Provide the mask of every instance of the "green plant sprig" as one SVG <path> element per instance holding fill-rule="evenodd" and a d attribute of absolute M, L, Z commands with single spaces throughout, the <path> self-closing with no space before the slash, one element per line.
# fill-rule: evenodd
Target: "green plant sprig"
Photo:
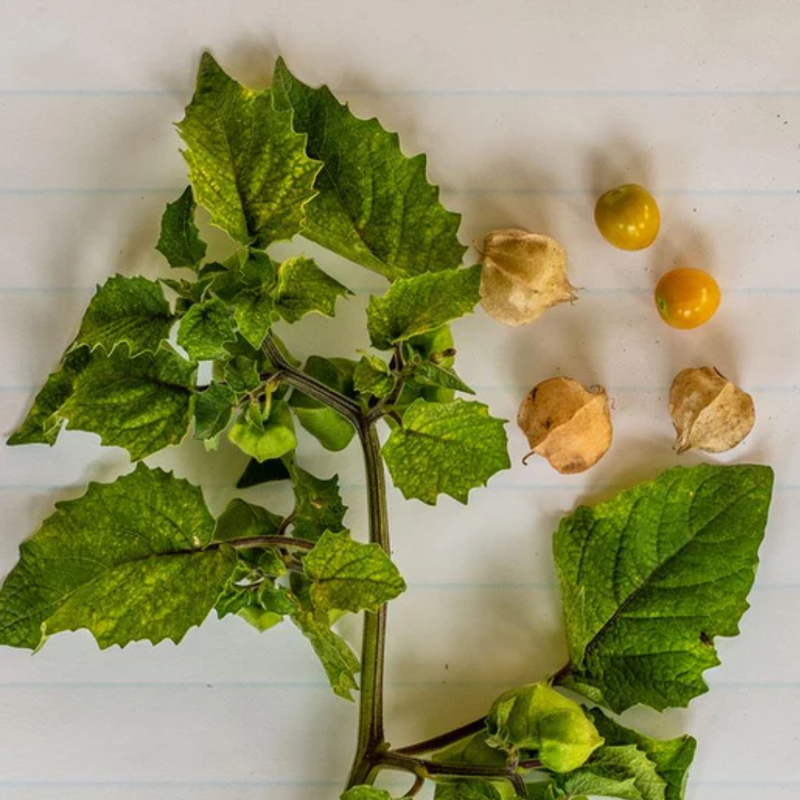
<path fill-rule="evenodd" d="M 476 721 L 415 744 L 393 749 L 385 739 L 383 696 L 388 603 L 407 588 L 391 558 L 386 472 L 405 497 L 434 505 L 442 494 L 466 504 L 470 492 L 510 466 L 504 424 L 481 403 L 455 397 L 473 392 L 454 370 L 456 351 L 449 323 L 473 311 L 480 300 L 481 265 L 463 266 L 457 216 L 440 205 L 438 189 L 427 182 L 424 156 L 408 158 L 378 120 L 359 120 L 326 89 L 305 86 L 278 60 L 271 88 L 255 92 L 237 83 L 207 54 L 202 57 L 194 96 L 179 127 L 191 184 L 164 212 L 157 248 L 176 272 L 158 280 L 115 275 L 96 290 L 76 334 L 8 444 L 54 445 L 63 427 L 96 433 L 104 445 L 124 447 L 137 466 L 111 483 L 90 483 L 83 497 L 61 502 L 26 543 L 0 591 L 0 644 L 37 650 L 58 632 L 88 628 L 102 648 L 140 640 L 177 642 L 211 614 L 241 617 L 261 632 L 289 620 L 311 644 L 337 696 L 359 701 L 356 751 L 342 800 L 392 800 L 373 784 L 382 770 L 406 772 L 414 782 L 404 797 L 414 797 L 433 780 L 436 800 L 556 800 L 598 795 L 634 800 L 681 800 L 696 741 L 688 736 L 660 742 L 628 729 L 608 715 L 641 703 L 656 709 L 681 707 L 706 690 L 702 672 L 718 663 L 714 637 L 736 635 L 755 573 L 771 495 L 772 473 L 768 466 L 702 466 L 674 469 L 594 507 L 581 506 L 562 521 L 554 537 L 554 555 L 562 593 L 569 662 L 553 676 L 506 692 Z M 371 298 L 365 315 L 371 348 L 355 357 L 295 359 L 277 335 L 280 324 L 297 324 L 313 312 L 331 317 L 350 291 L 303 254 L 274 261 L 271 245 L 301 235 L 389 280 L 387 291 Z M 292 511 L 283 515 L 236 497 L 215 517 L 197 487 L 142 460 L 184 440 L 189 433 L 213 452 L 224 437 L 250 458 L 237 488 L 283 482 L 294 499 Z M 363 456 L 368 508 L 366 533 L 351 537 L 336 475 L 323 479 L 305 470 L 297 450 L 297 424 L 333 452 L 357 440 Z M 212 262 L 195 220 L 198 204 L 233 243 L 227 259 Z M 344 613 L 364 613 L 360 659 L 333 627 Z M 198 383 L 199 363 L 210 362 L 212 379 Z M 553 688 L 563 687 L 588 701 L 583 706 Z"/>

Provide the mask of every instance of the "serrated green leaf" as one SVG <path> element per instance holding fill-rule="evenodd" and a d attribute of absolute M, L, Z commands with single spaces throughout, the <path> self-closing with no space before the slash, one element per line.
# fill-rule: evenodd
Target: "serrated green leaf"
<path fill-rule="evenodd" d="M 316 541 L 327 531 L 336 532 L 343 530 L 343 520 L 348 508 L 343 504 L 339 488 L 338 474 L 328 479 L 317 478 L 307 471 L 295 466 L 293 471 L 295 503 L 293 535 L 299 538 Z"/>
<path fill-rule="evenodd" d="M 396 280 L 383 296 L 371 298 L 367 309 L 368 329 L 372 345 L 378 349 L 390 349 L 393 344 L 437 329 L 449 322 L 471 312 L 480 300 L 480 286 L 481 264 L 468 268 L 429 273 L 403 279 Z"/>
<path fill-rule="evenodd" d="M 268 289 L 260 287 L 246 290 L 237 295 L 230 303 L 233 309 L 234 318 L 241 334 L 255 347 L 260 347 L 268 332 L 273 322 L 275 306 L 273 299 Z"/>
<path fill-rule="evenodd" d="M 161 348 L 156 355 L 142 354 L 132 359 L 128 357 L 126 348 L 120 346 L 110 356 L 98 349 L 91 360 L 74 380 L 72 393 L 57 412 L 68 421 L 67 428 L 97 433 L 104 445 L 125 447 L 133 460 L 138 460 L 169 445 L 178 444 L 186 434 L 190 422 L 196 366 L 186 361 L 169 348 Z"/>
<path fill-rule="evenodd" d="M 281 516 L 273 513 L 262 507 L 247 502 L 239 498 L 235 498 L 229 502 L 224 512 L 218 517 L 214 534 L 214 541 L 224 541 L 261 536 L 272 536 L 277 534 L 283 520 Z"/>
<path fill-rule="evenodd" d="M 171 267 L 197 269 L 206 255 L 207 245 L 199 236 L 199 232 L 194 220 L 196 205 L 191 187 L 187 187 L 180 197 L 172 203 L 168 203 L 162 217 L 160 235 L 156 248 L 167 260 Z"/>
<path fill-rule="evenodd" d="M 295 449 L 297 443 L 291 414 L 285 400 L 273 401 L 269 417 L 260 426 L 245 414 L 240 415 L 229 430 L 227 437 L 244 452 L 259 461 L 264 461 L 279 458 Z"/>
<path fill-rule="evenodd" d="M 302 427 L 318 440 L 327 449 L 335 452 L 344 449 L 354 437 L 355 429 L 347 419 L 331 408 L 295 389 L 289 399 L 289 403 Z M 303 372 L 343 395 L 352 397 L 353 393 L 353 374 L 355 366 L 354 362 L 342 358 L 327 359 L 317 356 L 311 356 L 306 362 Z"/>
<path fill-rule="evenodd" d="M 434 800 L 509 800 L 518 797 L 508 782 L 481 780 L 462 780 L 437 783 L 434 795 Z"/>
<path fill-rule="evenodd" d="M 325 624 L 319 621 L 312 612 L 300 610 L 291 617 L 298 628 L 311 643 L 325 670 L 334 693 L 345 699 L 352 700 L 352 691 L 357 690 L 358 686 L 355 676 L 360 670 L 359 661 L 348 644 Z"/>
<path fill-rule="evenodd" d="M 20 547 L 20 561 L 8 577 L 0 594 L 0 643 L 36 649 L 44 635 L 87 627 L 103 648 L 145 638 L 155 643 L 168 637 L 177 643 L 190 628 L 201 623 L 215 604 L 236 564 L 235 552 L 229 548 L 205 549 L 210 543 L 215 523 L 198 488 L 159 469 L 152 469 L 140 464 L 135 471 L 109 484 L 90 483 L 83 498 L 56 503 L 56 511 L 44 521 L 39 531 Z"/>
<path fill-rule="evenodd" d="M 636 745 L 653 763 L 659 776 L 666 782 L 665 800 L 683 800 L 688 771 L 694 757 L 697 743 L 693 737 L 686 735 L 674 739 L 664 740 L 653 739 L 621 725 L 607 716 L 598 708 L 589 711 L 599 732 L 604 738 L 607 745 Z"/>
<path fill-rule="evenodd" d="M 554 552 L 562 593 L 571 663 L 563 684 L 618 712 L 640 702 L 659 709 L 684 705 L 707 690 L 702 671 L 719 663 L 713 641 L 716 636 L 736 636 L 740 618 L 748 606 L 746 598 L 755 577 L 758 549 L 764 534 L 773 481 L 772 469 L 762 466 L 725 466 L 705 464 L 695 467 L 670 469 L 653 482 L 643 483 L 593 507 L 582 506 L 562 521 L 554 538 Z"/>
<path fill-rule="evenodd" d="M 391 795 L 386 791 L 369 786 L 361 785 L 352 788 L 340 795 L 340 800 L 392 800 Z"/>
<path fill-rule="evenodd" d="M 295 257 L 282 262 L 278 268 L 278 279 L 274 294 L 276 309 L 286 321 L 293 323 L 298 321 L 307 314 L 314 312 L 330 317 L 335 316 L 335 303 L 339 297 L 353 294 L 347 288 L 320 269 L 312 259 L 301 257 Z"/>
<path fill-rule="evenodd" d="M 447 404 L 433 404 L 418 398 L 405 412 L 401 426 L 394 428 L 382 450 L 385 461 L 395 484 L 407 499 L 415 498 L 432 505 L 436 503 L 438 495 L 444 493 L 463 503 L 467 502 L 468 494 L 471 489 L 484 485 L 492 475 L 510 466 L 504 422 L 489 415 L 487 407 L 477 402 L 457 400 Z"/>
<path fill-rule="evenodd" d="M 98 288 L 85 313 L 77 337 L 72 345 L 72 349 L 85 346 L 92 350 L 99 347 L 110 353 L 119 345 L 127 345 L 130 357 L 134 357 L 144 352 L 155 353 L 167 338 L 174 319 L 159 283 L 142 277 L 125 277 L 117 275 L 108 279 L 103 286 Z"/>
<path fill-rule="evenodd" d="M 212 383 L 204 390 L 197 394 L 195 402 L 195 421 L 194 438 L 201 440 L 215 440 L 225 429 L 230 421 L 233 409 L 237 402 L 237 395 L 227 386 L 217 383 Z"/>
<path fill-rule="evenodd" d="M 589 762 L 570 773 L 554 776 L 555 783 L 568 795 L 576 794 L 611 797 L 623 800 L 665 800 L 665 781 L 658 775 L 655 765 L 646 755 L 634 745 L 625 746 L 604 746 L 595 752 Z"/>
<path fill-rule="evenodd" d="M 236 487 L 240 489 L 248 488 L 266 483 L 280 481 L 289 479 L 291 475 L 288 468 L 281 459 L 273 459 L 261 462 L 251 458 L 246 467 L 243 473 L 237 482 Z"/>
<path fill-rule="evenodd" d="M 305 216 L 304 207 L 315 194 L 313 184 L 321 165 L 306 155 L 306 136 L 295 132 L 290 111 L 273 107 L 272 93 L 251 91 L 229 77 L 208 52 L 201 59 L 195 94 L 183 120 L 177 127 L 187 147 L 183 154 L 189 166 L 189 174 L 197 201 L 210 212 L 212 222 L 241 244 L 265 247 L 273 241 L 291 238 L 300 231 Z"/>
<path fill-rule="evenodd" d="M 460 378 L 452 369 L 427 361 L 421 361 L 411 372 L 410 378 L 413 382 L 425 386 L 439 387 L 473 395 L 476 393 L 466 384 Z"/>
<path fill-rule="evenodd" d="M 465 250 L 456 237 L 460 216 L 445 210 L 439 201 L 439 189 L 426 181 L 426 158 L 420 155 L 407 159 L 400 150 L 397 134 L 387 132 L 375 119 L 361 120 L 354 116 L 346 106 L 339 103 L 326 87 L 315 89 L 308 87 L 291 75 L 283 60 L 279 59 L 275 68 L 273 88 L 276 104 L 294 111 L 294 128 L 308 134 L 308 154 L 324 163 L 316 183 L 319 194 L 307 207 L 303 235 L 344 256 L 391 279 L 458 266 Z"/>
<path fill-rule="evenodd" d="M 43 443 L 54 445 L 65 419 L 58 412 L 73 392 L 74 381 L 92 360 L 90 353 L 85 347 L 65 355 L 60 369 L 50 374 L 41 390 L 37 393 L 32 406 L 22 423 L 8 439 L 7 444 L 12 446 L 24 444 Z"/>
<path fill-rule="evenodd" d="M 222 378 L 231 389 L 238 393 L 250 392 L 258 388 L 262 382 L 259 373 L 257 363 L 247 356 L 234 356 L 222 362 Z"/>
<path fill-rule="evenodd" d="M 310 592 L 314 607 L 324 611 L 336 609 L 355 613 L 364 610 L 375 612 L 382 605 L 398 596 L 405 590 L 406 585 L 395 565 L 381 547 L 375 543 L 365 544 L 353 541 L 347 531 L 337 533 L 325 532 L 303 560 L 305 573 L 312 581 Z"/>
<path fill-rule="evenodd" d="M 355 368 L 353 378 L 353 382 L 355 391 L 367 397 L 383 398 L 391 392 L 395 385 L 396 381 L 390 370 L 389 365 L 384 361 L 376 356 L 369 354 L 365 354 Z"/>
<path fill-rule="evenodd" d="M 184 348 L 193 360 L 216 359 L 226 354 L 225 345 L 236 340 L 230 310 L 226 303 L 216 298 L 210 298 L 194 305 L 186 313 L 179 324 L 177 343 Z"/>

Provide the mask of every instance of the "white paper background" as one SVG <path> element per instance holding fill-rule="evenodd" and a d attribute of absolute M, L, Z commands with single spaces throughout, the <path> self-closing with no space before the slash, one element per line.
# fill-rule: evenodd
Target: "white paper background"
<path fill-rule="evenodd" d="M 163 268 L 153 248 L 163 207 L 186 183 L 173 123 L 189 99 L 200 52 L 209 47 L 229 71 L 246 83 L 265 86 L 276 54 L 309 83 L 327 82 L 362 116 L 375 115 L 400 134 L 406 153 L 428 152 L 430 179 L 442 185 L 445 204 L 463 213 L 462 240 L 473 243 L 494 226 L 522 226 L 555 235 L 566 245 L 580 300 L 519 331 L 501 328 L 479 313 L 457 325 L 461 373 L 497 414 L 513 420 L 522 392 L 555 373 L 606 385 L 614 400 L 615 442 L 607 458 L 586 476 L 561 478 L 542 463 L 520 466 L 525 442 L 509 425 L 514 467 L 474 494 L 468 509 L 444 499 L 435 510 L 391 496 L 395 557 L 411 588 L 390 610 L 387 735 L 399 745 L 480 716 L 500 691 L 558 668 L 565 658 L 548 538 L 558 518 L 580 499 L 596 499 L 675 462 L 665 407 L 668 385 L 678 369 L 713 364 L 754 394 L 759 420 L 754 434 L 726 460 L 768 462 L 777 469 L 777 487 L 761 570 L 739 639 L 718 641 L 724 665 L 708 674 L 711 693 L 661 718 L 635 710 L 627 717 L 654 734 L 694 733 L 701 741 L 687 797 L 691 800 L 794 800 L 800 790 L 800 678 L 800 548 L 795 531 L 800 483 L 793 450 L 798 431 L 800 316 L 800 3 L 777 0 L 533 2 L 236 0 L 208 2 L 0 1 L 0 419 L 5 433 L 13 428 L 74 332 L 94 285 L 113 272 L 153 274 Z M 235 619 L 191 631 L 183 645 L 136 645 L 100 653 L 88 634 L 59 635 L 38 655 L 0 649 L 0 799 L 5 800 L 321 800 L 337 796 L 354 747 L 356 708 L 332 696 L 309 647 L 289 625 L 260 637 Z M 99 449 L 95 436 L 71 433 L 55 447 L 0 448 L 0 574 L 16 563 L 16 548 L 59 499 L 79 496 L 87 480 L 109 480 L 131 468 L 124 451 Z M 614 251 L 595 232 L 591 214 L 596 193 L 624 180 L 645 183 L 659 196 L 664 225 L 656 246 L 639 255 Z M 723 307 L 710 325 L 694 332 L 671 331 L 657 318 L 650 298 L 655 279 L 676 262 L 709 269 L 723 286 Z M 359 292 L 337 321 L 315 320 L 290 337 L 299 353 L 339 354 L 364 343 L 363 306 L 381 279 L 325 256 L 322 263 Z M 206 486 L 213 508 L 220 509 L 245 458 L 227 448 L 212 457 L 191 445 L 150 459 Z M 353 528 L 360 531 L 365 516 L 357 451 L 331 457 L 302 442 L 310 467 L 342 475 Z M 282 503 L 274 491 L 252 491 L 246 496 L 263 503 Z"/>

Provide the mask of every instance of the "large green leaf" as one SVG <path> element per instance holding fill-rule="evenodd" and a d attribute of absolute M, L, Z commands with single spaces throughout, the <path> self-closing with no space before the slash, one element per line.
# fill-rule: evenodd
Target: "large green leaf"
<path fill-rule="evenodd" d="M 68 420 L 68 428 L 92 432 L 99 435 L 104 445 L 125 447 L 135 461 L 170 445 L 179 443 L 187 432 L 190 420 L 196 367 L 168 348 L 162 348 L 156 355 L 144 354 L 129 359 L 126 347 L 119 347 L 110 356 L 97 349 L 89 363 L 73 381 L 73 391 L 56 413 Z"/>
<path fill-rule="evenodd" d="M 562 591 L 571 663 L 563 681 L 566 686 L 618 712 L 640 702 L 659 709 L 684 705 L 707 689 L 702 672 L 719 663 L 713 641 L 716 636 L 736 636 L 740 618 L 748 606 L 746 598 L 754 580 L 758 549 L 764 534 L 773 481 L 772 469 L 762 466 L 721 466 L 706 464 L 695 467 L 670 469 L 651 483 L 643 483 L 593 507 L 581 507 L 562 521 L 554 539 L 554 553 Z"/>
<path fill-rule="evenodd" d="M 367 311 L 369 335 L 373 346 L 379 349 L 390 349 L 393 344 L 437 329 L 450 321 L 471 312 L 480 299 L 479 293 L 481 266 L 477 265 L 469 268 L 430 273 L 395 281 L 383 296 L 371 298 Z"/>
<path fill-rule="evenodd" d="M 336 300 L 340 297 L 352 294 L 349 289 L 320 269 L 312 259 L 301 257 L 295 257 L 282 262 L 278 268 L 278 279 L 275 291 L 275 304 L 277 310 L 285 320 L 291 323 L 297 322 L 305 315 L 314 312 L 330 317 L 334 317 Z"/>
<path fill-rule="evenodd" d="M 161 470 L 138 465 L 135 471 L 109 484 L 91 483 L 82 498 L 57 503 L 55 512 L 43 523 L 39 531 L 20 547 L 20 561 L 9 575 L 0 593 L 0 643 L 36 649 L 46 636 L 60 631 L 88 628 L 103 648 L 145 638 L 155 643 L 167 638 L 178 642 L 192 626 L 200 625 L 214 605 L 236 564 L 235 552 L 228 547 L 209 548 L 215 525 L 198 488 Z"/>
<path fill-rule="evenodd" d="M 420 155 L 407 159 L 400 150 L 397 134 L 387 132 L 375 119 L 359 120 L 324 87 L 317 90 L 304 85 L 291 74 L 281 58 L 275 67 L 273 90 L 276 104 L 294 111 L 294 127 L 308 135 L 308 154 L 324 163 L 316 183 L 319 194 L 308 206 L 303 235 L 352 260 L 391 279 L 398 277 L 458 267 L 465 250 L 456 237 L 460 217 L 443 208 L 439 201 L 439 189 L 426 181 L 426 158 Z"/>
<path fill-rule="evenodd" d="M 311 579 L 310 595 L 315 608 L 325 611 L 336 609 L 353 612 L 365 610 L 375 612 L 380 606 L 396 597 L 405 590 L 406 585 L 395 565 L 377 543 L 364 544 L 354 541 L 346 531 L 336 533 L 325 532 L 303 560 L 306 575 Z"/>
<path fill-rule="evenodd" d="M 99 347 L 110 353 L 119 345 L 126 344 L 131 358 L 143 352 L 155 353 L 167 338 L 174 319 L 159 283 L 142 277 L 112 276 L 96 292 L 85 313 L 77 336 L 72 346 L 74 348 L 85 346 L 92 350 Z"/>
<path fill-rule="evenodd" d="M 184 267 L 197 269 L 205 256 L 207 248 L 206 243 L 200 238 L 198 229 L 194 220 L 196 205 L 191 187 L 187 188 L 177 200 L 168 204 L 162 218 L 160 236 L 156 248 L 167 260 L 171 267 L 176 268 Z"/>
<path fill-rule="evenodd" d="M 665 782 L 665 800 L 683 800 L 688 770 L 694 758 L 697 743 L 693 737 L 686 735 L 674 739 L 664 740 L 653 739 L 633 730 L 624 727 L 607 716 L 600 709 L 596 708 L 589 712 L 598 731 L 605 740 L 607 745 L 615 746 L 626 745 L 634 745 L 646 755 L 655 766 L 657 773 Z"/>
<path fill-rule="evenodd" d="M 428 504 L 435 504 L 439 494 L 447 494 L 466 504 L 469 490 L 485 484 L 492 475 L 510 466 L 503 420 L 491 417 L 486 406 L 477 402 L 457 400 L 446 404 L 429 403 L 418 398 L 405 412 L 400 426 L 393 429 L 383 449 L 384 457 L 395 484 L 406 498 L 417 498 Z"/>
<path fill-rule="evenodd" d="M 244 87 L 226 74 L 208 52 L 201 59 L 195 94 L 178 129 L 187 147 L 184 156 L 189 166 L 189 175 L 197 201 L 210 212 L 212 222 L 242 244 L 264 247 L 273 241 L 290 238 L 300 231 L 304 217 L 304 206 L 314 195 L 313 183 L 321 165 L 306 155 L 306 136 L 295 131 L 290 110 L 275 108 L 271 91 L 254 92 Z"/>

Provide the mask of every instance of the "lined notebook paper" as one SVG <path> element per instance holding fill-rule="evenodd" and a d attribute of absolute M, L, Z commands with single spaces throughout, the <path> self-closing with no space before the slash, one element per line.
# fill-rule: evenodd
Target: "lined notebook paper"
<path fill-rule="evenodd" d="M 584 476 L 560 477 L 539 459 L 521 466 L 525 443 L 511 422 L 509 430 L 514 467 L 474 493 L 468 508 L 444 498 L 434 510 L 391 494 L 394 556 L 410 587 L 389 609 L 387 736 L 398 746 L 474 719 L 501 691 L 558 669 L 566 657 L 549 540 L 557 519 L 581 501 L 598 499 L 675 463 L 665 400 L 672 377 L 685 366 L 714 365 L 754 395 L 759 420 L 751 438 L 722 461 L 758 461 L 774 465 L 778 484 L 760 571 L 739 639 L 717 641 L 723 665 L 707 674 L 712 691 L 686 709 L 659 716 L 635 710 L 625 717 L 656 736 L 692 732 L 701 741 L 687 796 L 691 800 L 794 800 L 800 792 L 800 676 L 800 546 L 795 521 L 800 511 L 800 469 L 794 445 L 800 430 L 800 4 L 786 0 L 690 2 L 532 2 L 236 0 L 229 1 L 0 3 L 0 418 L 4 434 L 15 426 L 73 334 L 95 284 L 114 272 L 156 274 L 163 268 L 153 248 L 162 209 L 186 184 L 174 128 L 191 93 L 194 70 L 205 47 L 242 82 L 263 87 L 278 53 L 309 84 L 327 82 L 361 116 L 377 115 L 409 154 L 424 151 L 446 206 L 463 214 L 461 239 L 471 245 L 494 227 L 523 227 L 553 235 L 565 245 L 580 299 L 519 330 L 499 327 L 480 312 L 456 324 L 460 372 L 496 414 L 513 421 L 521 395 L 538 381 L 559 374 L 606 386 L 612 399 L 616 439 L 606 459 Z M 356 707 L 334 697 L 307 643 L 288 625 L 260 635 L 230 618 L 192 631 L 181 646 L 140 644 L 100 653 L 89 634 L 59 634 L 37 655 L 0 649 L 0 799 L 13 800 L 324 800 L 338 796 L 355 744 Z M 92 435 L 69 432 L 55 447 L 0 448 L 0 575 L 12 568 L 19 546 L 59 500 L 79 496 L 87 480 L 110 480 L 132 468 L 124 450 L 101 449 Z M 629 180 L 651 187 L 661 205 L 663 228 L 656 246 L 636 255 L 613 250 L 596 235 L 591 214 L 598 193 Z M 710 325 L 689 334 L 667 329 L 654 312 L 650 295 L 658 276 L 677 263 L 713 272 L 724 291 L 722 308 Z M 287 336 L 298 354 L 340 354 L 364 345 L 363 307 L 381 279 L 325 254 L 319 262 L 357 292 L 335 321 L 317 319 Z M 190 444 L 149 459 L 203 485 L 214 510 L 222 508 L 245 458 L 228 447 L 209 457 Z M 355 449 L 333 457 L 304 439 L 300 446 L 310 469 L 341 475 L 352 529 L 364 530 L 363 481 Z M 274 491 L 252 490 L 245 497 L 280 508 L 287 500 Z M 299 241 L 285 252 L 319 252 Z M 357 624 L 342 630 L 357 645 Z M 406 782 L 397 776 L 389 784 L 401 794 Z"/>

